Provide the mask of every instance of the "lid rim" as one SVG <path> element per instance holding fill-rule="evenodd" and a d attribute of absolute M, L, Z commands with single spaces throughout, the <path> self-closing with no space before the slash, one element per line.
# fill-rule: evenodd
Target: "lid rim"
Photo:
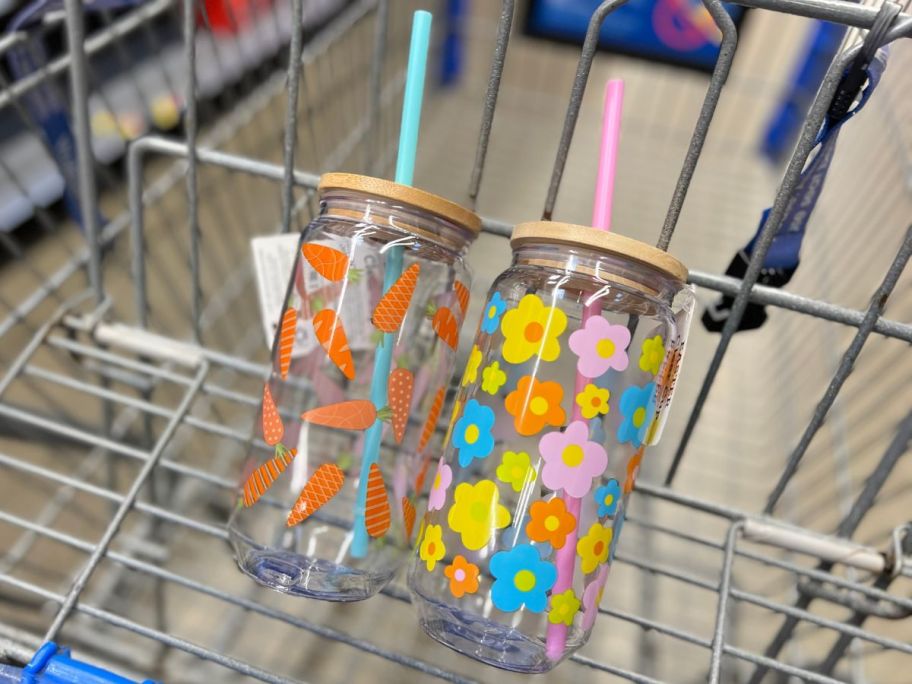
<path fill-rule="evenodd" d="M 384 179 L 351 173 L 332 172 L 321 175 L 317 188 L 319 192 L 336 189 L 353 191 L 372 195 L 381 199 L 401 202 L 431 213 L 464 229 L 470 234 L 468 242 L 472 242 L 479 234 L 481 227 L 481 218 L 474 212 L 450 200 L 430 192 Z"/>
<path fill-rule="evenodd" d="M 631 259 L 649 266 L 682 283 L 686 283 L 689 275 L 687 267 L 679 260 L 667 252 L 635 239 L 583 225 L 549 221 L 535 221 L 516 224 L 510 239 L 512 248 L 532 241 L 573 246 Z"/>

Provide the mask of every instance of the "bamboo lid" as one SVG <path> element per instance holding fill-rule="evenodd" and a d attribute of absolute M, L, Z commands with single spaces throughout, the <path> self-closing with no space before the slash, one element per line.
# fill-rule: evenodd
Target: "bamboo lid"
<path fill-rule="evenodd" d="M 514 229 L 511 238 L 511 245 L 515 247 L 528 242 L 549 243 L 577 246 L 626 257 L 641 262 L 661 271 L 682 283 L 687 282 L 688 270 L 680 261 L 666 252 L 640 241 L 614 233 L 587 226 L 547 221 L 519 223 Z"/>
<path fill-rule="evenodd" d="M 402 185 L 388 180 L 368 176 L 346 173 L 325 173 L 320 178 L 317 190 L 338 189 L 355 191 L 411 205 L 437 215 L 466 229 L 476 235 L 480 232 L 481 225 L 481 217 L 460 205 L 432 193 L 409 186 Z"/>

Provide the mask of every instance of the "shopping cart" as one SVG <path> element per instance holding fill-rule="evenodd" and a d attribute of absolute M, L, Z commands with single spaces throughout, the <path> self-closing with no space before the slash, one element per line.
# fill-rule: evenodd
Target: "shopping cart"
<path fill-rule="evenodd" d="M 11 117 L 21 136 L 0 141 L 0 241 L 6 253 L 0 272 L 0 468 L 0 657 L 23 665 L 48 639 L 72 646 L 77 655 L 128 676 L 175 682 L 272 681 L 519 681 L 435 646 L 418 629 L 400 580 L 363 605 L 342 605 L 290 599 L 255 586 L 238 573 L 229 553 L 225 527 L 268 363 L 248 256 L 251 236 L 302 229 L 315 211 L 315 170 L 360 170 L 383 175 L 391 166 L 411 10 L 425 3 L 378 0 L 196 3 L 153 0 L 85 14 L 78 0 L 64 0 L 64 12 L 49 11 L 37 31 L 65 33 L 67 47 L 24 78 L 0 84 L 0 116 Z M 912 151 L 908 98 L 884 96 L 872 137 L 852 142 L 876 179 L 871 230 L 856 254 L 866 265 L 849 271 L 840 255 L 821 251 L 794 288 L 807 296 L 756 285 L 765 251 L 856 42 L 829 69 L 776 193 L 772 217 L 742 280 L 694 269 L 690 277 L 701 293 L 734 295 L 733 315 L 718 339 L 694 331 L 672 421 L 638 484 L 599 624 L 589 645 L 548 676 L 555 681 L 852 681 L 903 682 L 912 653 L 912 537 L 908 523 L 912 416 L 908 402 L 911 291 L 902 275 L 912 241 L 900 228 L 912 203 L 902 187 Z M 581 52 L 530 46 L 510 37 L 518 8 L 508 1 L 477 5 L 470 34 L 487 49 L 482 101 L 459 94 L 433 93 L 425 123 L 425 180 L 449 190 L 469 178 L 469 200 L 509 216 L 506 192 L 522 193 L 523 212 L 541 199 L 504 160 L 518 150 L 497 140 L 528 135 L 528 125 L 566 115 L 542 213 L 569 218 L 588 173 L 570 142 L 591 124 L 585 85 L 606 67 L 594 59 L 599 28 L 621 1 L 609 0 L 596 8 Z M 704 0 L 722 35 L 719 60 L 709 81 L 681 76 L 654 86 L 679 98 L 666 121 L 631 125 L 624 139 L 661 144 L 636 170 L 669 187 L 670 207 L 632 202 L 620 221 L 666 249 L 673 237 L 700 266 L 727 239 L 711 231 L 734 212 L 756 215 L 766 186 L 762 173 L 739 166 L 729 141 L 744 131 L 711 127 L 717 108 L 770 96 L 771 84 L 739 80 L 733 66 L 738 35 L 720 0 Z M 69 213 L 55 204 L 67 185 L 27 95 L 51 89 L 68 93 L 79 178 Z M 825 0 L 738 0 L 770 17 L 792 13 L 870 30 L 884 9 Z M 475 289 L 485 291 L 488 265 L 504 254 L 509 223 L 486 218 Z M 777 310 L 760 338 L 731 340 L 748 301 Z M 482 120 L 472 162 L 460 170 L 455 147 L 479 128 L 459 117 L 470 110 Z M 831 231 L 817 243 L 842 245 L 854 218 L 834 202 Z M 884 42 L 912 36 L 912 17 L 902 12 L 888 24 Z M 912 70 L 908 45 L 896 45 L 892 74 Z M 3 36 L 0 53 L 20 48 L 30 37 L 17 31 Z M 569 102 L 542 95 L 543 81 L 571 89 Z M 663 181 L 666 155 L 684 165 Z M 739 192 L 744 204 L 728 211 L 722 198 Z M 851 174 L 830 181 L 844 188 L 860 181 Z M 859 276 L 883 265 L 880 283 Z M 654 72 L 628 65 L 646 83 Z M 893 291 L 897 315 L 883 316 Z M 768 44 L 758 51 L 773 66 Z M 852 277 L 834 278 L 836 264 Z"/>

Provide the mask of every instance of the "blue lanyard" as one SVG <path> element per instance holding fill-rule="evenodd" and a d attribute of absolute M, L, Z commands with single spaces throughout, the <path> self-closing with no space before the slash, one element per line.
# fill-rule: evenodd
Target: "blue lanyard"
<path fill-rule="evenodd" d="M 757 281 L 761 284 L 780 287 L 789 282 L 800 262 L 800 251 L 808 223 L 819 198 L 836 149 L 839 133 L 844 125 L 864 107 L 877 85 L 886 66 L 887 50 L 882 47 L 861 74 L 867 82 L 855 107 L 827 119 L 818 136 L 812 153 L 813 157 L 803 170 L 785 209 L 783 217 L 764 260 L 761 274 Z M 767 208 L 762 215 L 754 237 L 734 257 L 726 272 L 731 277 L 742 278 L 745 274 L 753 251 L 772 209 Z M 722 330 L 734 300 L 730 295 L 723 295 L 718 301 L 708 306 L 702 317 L 703 326 L 714 333 Z M 766 313 L 761 305 L 749 304 L 738 330 L 757 329 L 766 321 Z"/>

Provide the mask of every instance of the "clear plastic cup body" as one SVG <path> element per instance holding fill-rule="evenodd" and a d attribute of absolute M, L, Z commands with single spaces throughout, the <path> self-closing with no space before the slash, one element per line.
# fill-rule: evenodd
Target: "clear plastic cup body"
<path fill-rule="evenodd" d="M 457 398 L 444 447 L 430 489 L 428 510 L 409 572 L 409 583 L 423 628 L 433 638 L 465 654 L 498 667 L 521 672 L 545 672 L 583 645 L 591 632 L 620 535 L 626 507 L 646 446 L 658 438 L 674 383 L 693 304 L 692 290 L 668 273 L 629 258 L 580 247 L 531 242 L 515 248 L 512 266 L 497 278 L 490 290 Z"/>
<path fill-rule="evenodd" d="M 265 384 L 250 451 L 239 480 L 240 494 L 229 522 L 230 537 L 240 569 L 261 584 L 289 594 L 339 601 L 363 600 L 379 591 L 406 561 L 415 532 L 415 496 L 422 483 L 418 476 L 429 461 L 434 435 L 428 424 L 435 423 L 455 361 L 455 347 L 470 285 L 464 254 L 475 233 L 416 206 L 356 191 L 333 189 L 321 192 L 321 212 L 302 233 L 273 348 L 271 376 Z"/>

